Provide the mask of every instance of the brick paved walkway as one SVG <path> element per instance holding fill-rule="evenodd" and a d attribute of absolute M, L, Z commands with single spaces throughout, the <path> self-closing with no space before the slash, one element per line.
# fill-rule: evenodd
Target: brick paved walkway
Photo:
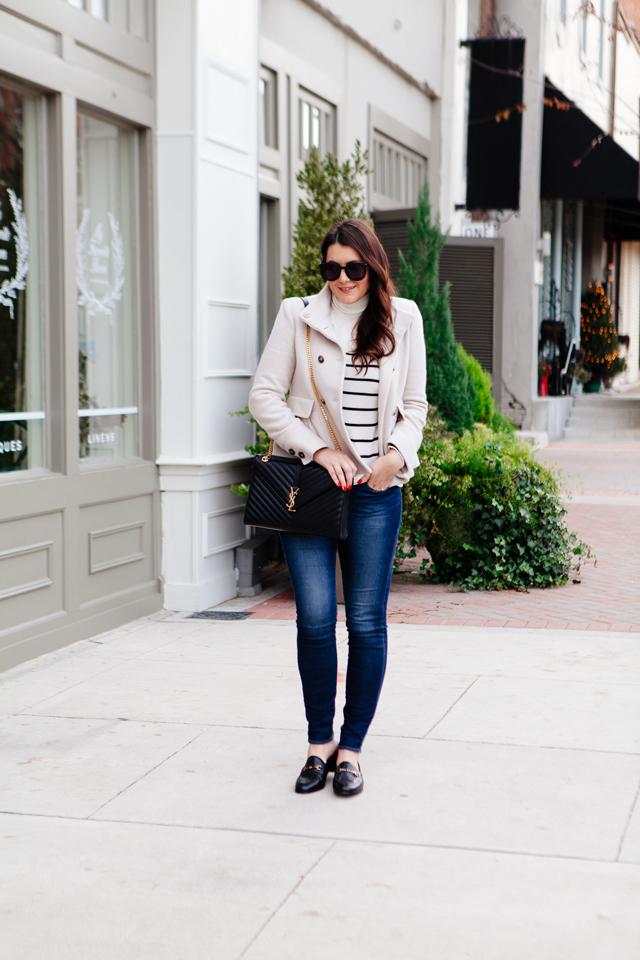
<path fill-rule="evenodd" d="M 567 477 L 569 488 L 577 494 L 568 505 L 568 527 L 594 548 L 598 563 L 585 565 L 581 573 L 580 582 L 549 590 L 485 592 L 479 591 L 464 593 L 446 586 L 419 582 L 415 574 L 405 580 L 399 575 L 394 576 L 389 605 L 389 622 L 421 624 L 607 630 L 640 632 L 640 447 L 600 447 L 593 445 L 555 444 L 538 455 L 546 461 L 558 463 Z M 293 592 L 289 589 L 248 609 L 254 618 L 295 619 Z"/>

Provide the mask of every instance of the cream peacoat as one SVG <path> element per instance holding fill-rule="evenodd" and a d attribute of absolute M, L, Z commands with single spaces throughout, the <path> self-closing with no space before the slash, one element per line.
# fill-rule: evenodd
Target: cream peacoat
<path fill-rule="evenodd" d="M 299 457 L 305 464 L 311 461 L 317 450 L 334 445 L 311 383 L 307 354 L 306 327 L 310 327 L 310 343 L 315 381 L 326 411 L 341 448 L 356 464 L 358 474 L 370 474 L 370 467 L 358 455 L 349 439 L 342 412 L 342 396 L 346 357 L 330 317 L 331 293 L 327 284 L 318 295 L 310 298 L 307 308 L 299 297 L 284 300 L 258 367 L 249 399 L 249 408 L 253 417 L 275 442 L 274 454 L 287 457 Z M 414 301 L 393 297 L 393 327 L 396 343 L 394 352 L 380 361 L 378 406 L 379 448 L 382 455 L 388 453 L 390 442 L 401 453 L 405 462 L 391 483 L 400 487 L 414 474 L 427 413 L 426 386 L 426 355 L 422 319 Z"/>

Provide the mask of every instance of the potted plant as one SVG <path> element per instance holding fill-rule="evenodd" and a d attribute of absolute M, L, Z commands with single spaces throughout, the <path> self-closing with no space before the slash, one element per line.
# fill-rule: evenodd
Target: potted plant
<path fill-rule="evenodd" d="M 581 350 L 577 353 L 582 354 L 582 358 L 571 364 L 568 369 L 568 375 L 573 379 L 587 392 L 589 392 L 588 384 L 592 381 L 592 376 L 591 371 L 584 366 L 584 351 Z M 599 389 L 599 380 L 597 384 Z"/>
<path fill-rule="evenodd" d="M 548 387 L 549 381 L 549 377 L 551 373 L 551 365 L 545 362 L 541 361 L 538 364 L 538 377 L 539 381 L 538 388 L 538 395 L 542 397 L 550 396 Z"/>

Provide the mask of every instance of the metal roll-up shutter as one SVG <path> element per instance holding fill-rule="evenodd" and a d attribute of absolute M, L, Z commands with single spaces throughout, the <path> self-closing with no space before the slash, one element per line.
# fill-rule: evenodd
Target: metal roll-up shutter
<path fill-rule="evenodd" d="M 397 212 L 405 216 L 389 219 L 378 213 L 373 215 L 375 230 L 387 254 L 389 261 L 391 277 L 397 282 L 399 277 L 400 269 L 400 262 L 398 250 L 402 250 L 405 257 L 408 253 L 408 239 L 407 222 L 415 215 L 413 210 Z"/>
<path fill-rule="evenodd" d="M 494 263 L 495 247 L 463 246 L 450 242 L 444 248 L 440 258 L 439 271 L 440 289 L 447 281 L 450 285 L 450 302 L 455 335 L 466 351 L 476 358 L 486 371 L 493 372 Z"/>
<path fill-rule="evenodd" d="M 455 336 L 469 354 L 475 357 L 488 372 L 494 373 L 494 332 L 495 298 L 501 292 L 494 289 L 496 246 L 490 241 L 450 237 L 443 249 L 439 265 L 439 284 L 440 290 L 446 281 L 450 282 L 450 304 Z M 408 253 L 408 239 L 407 222 L 415 216 L 415 210 L 377 211 L 372 214 L 376 231 L 389 258 L 391 276 L 397 282 L 399 275 L 400 263 L 398 249 L 407 257 Z"/>

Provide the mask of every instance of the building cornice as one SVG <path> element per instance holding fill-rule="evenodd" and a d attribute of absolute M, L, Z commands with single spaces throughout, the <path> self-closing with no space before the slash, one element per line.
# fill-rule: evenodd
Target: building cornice
<path fill-rule="evenodd" d="M 392 60 L 331 11 L 316 0 L 300 0 L 340 30 L 347 36 L 362 47 L 391 70 L 401 77 L 406 82 L 419 90 L 432 101 L 439 99 L 434 90 L 424 81 L 420 81 L 398 64 Z"/>

